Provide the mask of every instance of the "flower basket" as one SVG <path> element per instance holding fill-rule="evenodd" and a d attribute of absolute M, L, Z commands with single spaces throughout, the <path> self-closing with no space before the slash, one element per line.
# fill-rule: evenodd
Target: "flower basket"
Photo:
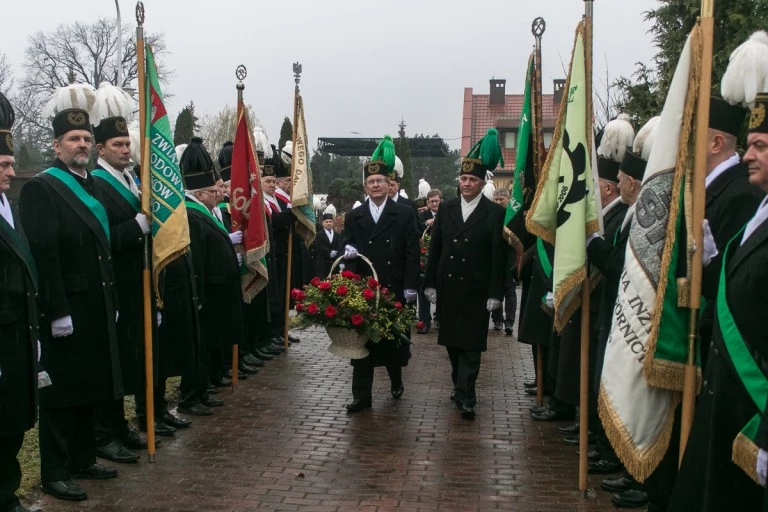
<path fill-rule="evenodd" d="M 362 359 L 368 356 L 369 352 L 365 347 L 368 341 L 368 337 L 351 329 L 340 327 L 326 327 L 326 331 L 332 343 L 326 349 L 331 353 L 342 358 L 355 359 Z"/>

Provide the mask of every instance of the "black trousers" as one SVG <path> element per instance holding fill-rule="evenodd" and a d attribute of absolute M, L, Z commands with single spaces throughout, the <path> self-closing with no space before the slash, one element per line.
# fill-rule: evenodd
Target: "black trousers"
<path fill-rule="evenodd" d="M 504 322 L 505 328 L 512 328 L 514 325 L 517 312 L 517 297 L 515 284 L 511 286 L 506 286 L 504 290 L 504 299 L 503 306 L 491 312 L 491 317 L 493 322 Z"/>
<path fill-rule="evenodd" d="M 24 437 L 24 433 L 19 433 L 6 436 L 0 436 L 0 511 L 6 511 L 11 509 L 18 505 L 19 501 L 15 494 L 19 487 L 21 482 L 22 472 L 17 457 L 22 445 Z"/>
<path fill-rule="evenodd" d="M 481 352 L 464 350 L 450 347 L 446 347 L 451 362 L 452 370 L 451 376 L 455 394 L 455 400 L 457 404 L 464 404 L 473 408 L 476 404 L 476 398 L 475 385 L 479 374 L 481 359 Z"/>
<path fill-rule="evenodd" d="M 154 389 L 154 416 L 156 420 L 161 418 L 168 412 L 167 403 L 165 398 L 166 388 L 166 379 L 160 378 Z M 137 423 L 140 425 L 146 425 L 147 409 L 146 394 L 143 392 L 135 396 L 136 406 L 136 413 Z"/>
<path fill-rule="evenodd" d="M 108 402 L 102 402 L 95 405 L 94 414 L 94 422 L 95 442 L 96 446 L 104 446 L 116 440 L 127 436 L 129 429 L 128 423 L 124 414 L 124 399 L 121 398 L 116 400 Z"/>
<path fill-rule="evenodd" d="M 357 400 L 362 400 L 371 399 L 375 366 L 372 364 L 362 364 L 358 363 L 353 367 L 352 390 L 353 398 Z M 399 365 L 387 365 L 386 367 L 391 383 L 391 388 L 396 388 L 402 386 L 402 367 Z"/>
<path fill-rule="evenodd" d="M 41 470 L 41 477 L 43 482 L 50 482 L 71 479 L 71 472 L 82 470 L 95 463 L 94 403 L 64 408 L 39 407 L 39 431 Z"/>
<path fill-rule="evenodd" d="M 431 303 L 429 302 L 424 294 L 424 288 L 420 287 L 418 290 L 418 320 L 424 322 L 425 327 L 429 327 L 431 324 Z"/>

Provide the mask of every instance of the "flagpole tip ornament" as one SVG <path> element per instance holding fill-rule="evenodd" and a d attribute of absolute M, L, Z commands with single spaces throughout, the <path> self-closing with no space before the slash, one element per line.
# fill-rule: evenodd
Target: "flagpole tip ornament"
<path fill-rule="evenodd" d="M 235 86 L 239 90 L 243 90 L 244 88 L 243 80 L 247 77 L 247 70 L 245 66 L 241 64 L 236 68 L 235 75 L 238 80 L 238 84 Z"/>
<path fill-rule="evenodd" d="M 499 142 L 498 131 L 494 128 L 490 128 L 484 137 L 474 144 L 467 155 L 462 160 L 460 174 L 463 175 L 470 174 L 482 180 L 486 179 L 487 171 L 492 171 L 498 166 L 504 167 L 504 162 Z"/>
<path fill-rule="evenodd" d="M 365 177 L 378 174 L 388 177 L 395 167 L 396 161 L 395 148 L 393 140 L 390 135 L 385 135 L 376 148 L 373 153 L 370 160 L 364 164 Z"/>
<path fill-rule="evenodd" d="M 538 17 L 533 20 L 531 29 L 532 35 L 537 38 L 541 38 L 546 29 L 546 22 L 543 17 Z"/>
<path fill-rule="evenodd" d="M 139 25 L 143 25 L 145 18 L 145 14 L 144 5 L 142 1 L 138 1 L 136 5 L 135 13 L 138 26 Z"/>
<path fill-rule="evenodd" d="M 300 82 L 302 71 L 302 65 L 298 62 L 294 62 L 293 65 L 294 80 L 295 80 L 297 90 Z"/>

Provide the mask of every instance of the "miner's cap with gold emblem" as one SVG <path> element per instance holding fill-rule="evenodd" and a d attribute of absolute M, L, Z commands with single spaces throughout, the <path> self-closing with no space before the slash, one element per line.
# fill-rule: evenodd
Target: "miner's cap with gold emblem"
<path fill-rule="evenodd" d="M 53 120 L 52 124 L 54 132 L 54 137 L 58 138 L 70 131 L 75 130 L 84 130 L 90 132 L 92 131 L 88 112 L 82 109 L 76 108 L 72 108 L 63 110 L 57 113 Z"/>
<path fill-rule="evenodd" d="M 8 99 L 0 92 L 0 155 L 6 155 L 13 156 L 13 139 L 11 130 L 15 120 L 15 113 L 13 108 Z"/>
<path fill-rule="evenodd" d="M 373 153 L 370 160 L 364 163 L 365 177 L 376 175 L 382 175 L 389 178 L 389 174 L 394 171 L 395 161 L 395 149 L 393 140 L 390 135 L 386 135 L 379 143 Z"/>
<path fill-rule="evenodd" d="M 102 144 L 111 138 L 122 137 L 128 137 L 129 135 L 126 119 L 121 116 L 115 116 L 102 119 L 100 123 L 93 128 L 95 143 Z"/>
<path fill-rule="evenodd" d="M 760 93 L 755 96 L 754 105 L 751 110 L 749 120 L 749 126 L 748 128 L 750 133 L 768 133 L 768 93 Z"/>
<path fill-rule="evenodd" d="M 504 166 L 504 162 L 499 142 L 498 133 L 495 128 L 489 128 L 484 137 L 474 144 L 466 156 L 462 158 L 461 164 L 460 175 L 465 175 L 470 174 L 477 177 L 482 180 L 485 180 L 487 171 L 493 171 L 499 165 Z"/>

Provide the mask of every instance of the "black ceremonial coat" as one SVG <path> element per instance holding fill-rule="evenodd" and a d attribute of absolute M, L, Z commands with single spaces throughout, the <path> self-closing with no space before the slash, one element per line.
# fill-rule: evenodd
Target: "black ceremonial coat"
<path fill-rule="evenodd" d="M 732 444 L 738 433 L 759 410 L 737 375 L 716 319 L 707 362 L 690 435 L 668 510 L 673 512 L 694 510 L 704 512 L 735 510 L 760 510 L 764 490 L 732 461 Z M 768 287 L 768 222 L 763 222 L 740 247 L 740 238 L 731 243 L 726 270 L 726 296 L 728 305 L 740 333 L 763 375 L 768 377 L 768 314 L 768 295 L 765 291 Z"/>
<path fill-rule="evenodd" d="M 749 173 L 743 162 L 721 173 L 706 189 L 706 202 L 705 217 L 708 221 L 717 246 L 720 252 L 724 251 L 728 242 L 748 221 L 755 213 L 765 194 L 759 189 L 749 183 Z M 699 330 L 702 347 L 702 362 L 704 365 L 707 355 L 707 345 L 711 339 L 714 320 L 714 302 L 716 298 L 722 258 L 717 256 L 703 271 L 702 292 L 705 298 L 699 322 Z"/>
<path fill-rule="evenodd" d="M 37 390 L 37 342 L 39 337 L 37 307 L 38 276 L 36 266 L 18 216 L 13 212 L 14 228 L 0 215 L 0 275 L 2 279 L 0 290 L 0 381 L 0 437 L 21 433 L 33 427 L 37 416 L 36 400 Z"/>
<path fill-rule="evenodd" d="M 241 344 L 244 340 L 241 290 L 239 268 L 235 252 L 227 232 L 220 228 L 211 217 L 189 207 L 187 211 L 190 230 L 191 252 L 194 265 L 199 303 L 202 307 L 200 311 L 200 322 L 206 350 L 215 350 L 222 347 L 211 345 L 213 339 L 219 340 L 226 346 Z"/>
<path fill-rule="evenodd" d="M 465 222 L 462 218 L 461 198 L 453 198 L 442 203 L 432 229 L 430 248 L 425 278 L 425 288 L 435 287 L 440 306 L 438 316 L 440 324 L 438 343 L 443 346 L 471 351 L 486 351 L 490 311 L 487 310 L 487 300 L 491 298 L 503 300 L 505 263 L 507 258 L 507 245 L 503 238 L 505 210 L 482 195 L 479 202 Z"/>
<path fill-rule="evenodd" d="M 417 230 L 421 235 L 426 227 L 418 209 L 418 205 L 412 199 L 406 198 L 398 194 L 398 197 L 396 203 L 402 205 L 407 206 L 413 210 L 416 220 Z"/>
<path fill-rule="evenodd" d="M 357 248 L 358 252 L 370 259 L 377 273 L 381 286 L 386 287 L 404 304 L 404 289 L 417 289 L 419 282 L 419 244 L 414 213 L 409 207 L 395 203 L 389 197 L 377 223 L 372 218 L 368 200 L 345 216 L 345 231 L 348 237 L 346 243 Z M 353 364 L 365 364 L 370 362 L 370 357 L 376 366 L 391 364 L 406 365 L 410 355 L 409 344 L 402 343 L 395 348 L 393 343 L 384 341 L 377 343 L 368 343 L 367 347 L 371 354 L 367 359 L 353 360 Z M 359 274 L 367 276 L 373 275 L 367 264 L 362 261 L 352 260 L 350 267 L 354 266 Z"/>
<path fill-rule="evenodd" d="M 521 306 L 520 323 L 518 337 L 518 341 L 525 344 L 549 346 L 553 331 L 553 318 L 551 313 L 545 311 L 543 300 L 547 293 L 552 290 L 552 277 L 545 274 L 538 251 L 537 244 L 535 240 L 529 250 L 531 255 L 528 265 L 531 273 L 527 288 L 527 293 Z M 544 247 L 551 263 L 554 258 L 554 247 L 544 242 Z"/>
<path fill-rule="evenodd" d="M 117 300 L 115 280 L 112 268 L 110 242 L 96 218 L 68 187 L 52 176 L 41 173 L 23 186 L 20 197 L 20 215 L 39 273 L 40 293 L 41 364 L 49 374 L 53 384 L 40 390 L 40 405 L 44 407 L 67 407 L 116 399 L 123 395 L 117 340 L 116 323 Z M 73 335 L 54 339 L 51 335 L 50 321 L 68 316 L 72 317 Z M 89 173 L 86 178 L 75 177 L 92 196 L 104 205 L 104 199 Z M 54 166 L 69 173 L 65 164 L 57 159 Z"/>
<path fill-rule="evenodd" d="M 331 266 L 335 258 L 330 255 L 331 251 L 337 251 L 336 258 L 343 252 L 344 248 L 342 234 L 333 232 L 333 241 L 329 240 L 324 228 L 320 227 L 317 232 L 314 243 L 316 260 L 315 264 L 316 268 L 316 276 L 323 278 L 327 276 L 330 271 Z"/>
<path fill-rule="evenodd" d="M 119 317 L 117 323 L 118 344 L 124 393 L 130 395 L 143 392 L 144 380 L 144 328 L 143 305 L 143 270 L 144 236 L 135 218 L 139 210 L 121 195 L 109 181 L 94 175 L 95 182 L 101 191 L 109 221 L 111 234 L 112 264 L 114 271 L 119 307 Z"/>

